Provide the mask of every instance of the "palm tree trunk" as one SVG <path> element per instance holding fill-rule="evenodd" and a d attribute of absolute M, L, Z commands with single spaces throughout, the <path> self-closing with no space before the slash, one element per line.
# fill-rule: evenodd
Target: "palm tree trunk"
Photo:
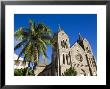
<path fill-rule="evenodd" d="M 24 75 L 28 76 L 28 68 L 26 68 L 26 74 Z"/>
<path fill-rule="evenodd" d="M 28 67 L 26 69 L 26 74 L 24 75 L 28 76 L 29 69 L 30 67 L 30 62 L 29 60 Z"/>
<path fill-rule="evenodd" d="M 34 69 L 35 69 L 38 63 L 39 58 L 37 50 L 35 50 L 35 55 L 36 53 L 34 61 Z"/>

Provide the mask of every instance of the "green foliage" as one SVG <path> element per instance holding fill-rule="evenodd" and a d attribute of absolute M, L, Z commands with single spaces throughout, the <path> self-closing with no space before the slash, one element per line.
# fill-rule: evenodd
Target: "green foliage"
<path fill-rule="evenodd" d="M 26 69 L 21 69 L 23 68 L 19 69 L 14 69 L 14 76 L 25 76 Z"/>
<path fill-rule="evenodd" d="M 64 72 L 64 76 L 76 76 L 77 75 L 77 71 L 75 71 L 74 67 L 71 67 Z"/>
<path fill-rule="evenodd" d="M 28 71 L 28 75 L 31 76 L 35 76 L 34 71 L 34 70 L 29 69 Z"/>
<path fill-rule="evenodd" d="M 35 71 L 27 68 L 21 69 L 23 68 L 19 69 L 14 69 L 14 76 L 31 76 L 35 76 L 34 72 Z M 27 75 L 26 74 L 26 72 L 28 72 Z"/>
<path fill-rule="evenodd" d="M 45 46 L 53 44 L 51 42 L 52 37 L 52 33 L 51 31 L 45 24 L 41 23 L 36 24 L 33 20 L 29 20 L 29 26 L 28 28 L 22 27 L 19 28 L 14 34 L 15 37 L 18 42 L 19 40 L 19 43 L 15 46 L 14 50 L 15 50 L 21 47 L 23 48 L 20 53 L 17 60 L 19 60 L 20 56 L 23 55 L 24 59 L 29 62 L 29 61 L 33 62 L 37 62 L 39 61 L 39 57 L 41 54 L 44 58 L 45 59 L 47 58 L 47 54 L 46 53 L 47 47 Z"/>

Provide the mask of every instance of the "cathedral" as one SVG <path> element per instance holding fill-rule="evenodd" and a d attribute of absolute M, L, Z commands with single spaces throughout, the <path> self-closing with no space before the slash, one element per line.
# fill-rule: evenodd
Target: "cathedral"
<path fill-rule="evenodd" d="M 79 35 L 78 33 L 79 37 L 76 41 L 72 46 L 70 46 L 69 39 L 68 35 L 59 27 L 59 28 L 58 32 L 54 33 L 53 39 L 54 38 L 52 50 L 51 63 L 49 65 L 43 64 L 38 64 L 35 69 L 34 72 L 36 76 L 64 76 L 64 72 L 71 67 L 75 67 L 74 68 L 77 73 L 76 77 L 77 76 L 97 76 L 97 68 L 96 61 L 94 56 L 90 45 L 86 38 L 83 38 L 79 32 Z"/>

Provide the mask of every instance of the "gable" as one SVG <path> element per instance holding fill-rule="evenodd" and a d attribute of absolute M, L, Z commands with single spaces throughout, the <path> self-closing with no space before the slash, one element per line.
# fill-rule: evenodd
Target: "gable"
<path fill-rule="evenodd" d="M 85 52 L 81 46 L 76 42 L 71 48 L 71 56 L 72 62 L 73 62 L 77 64 L 87 65 L 87 63 L 86 56 L 84 55 L 86 55 Z"/>

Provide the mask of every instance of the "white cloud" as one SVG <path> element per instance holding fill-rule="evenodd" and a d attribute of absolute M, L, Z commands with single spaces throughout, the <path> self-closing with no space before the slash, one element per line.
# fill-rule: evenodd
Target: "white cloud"
<path fill-rule="evenodd" d="M 18 56 L 18 54 L 17 56 L 14 52 L 14 60 L 17 60 Z M 20 57 L 19 60 L 23 60 L 24 59 Z"/>

